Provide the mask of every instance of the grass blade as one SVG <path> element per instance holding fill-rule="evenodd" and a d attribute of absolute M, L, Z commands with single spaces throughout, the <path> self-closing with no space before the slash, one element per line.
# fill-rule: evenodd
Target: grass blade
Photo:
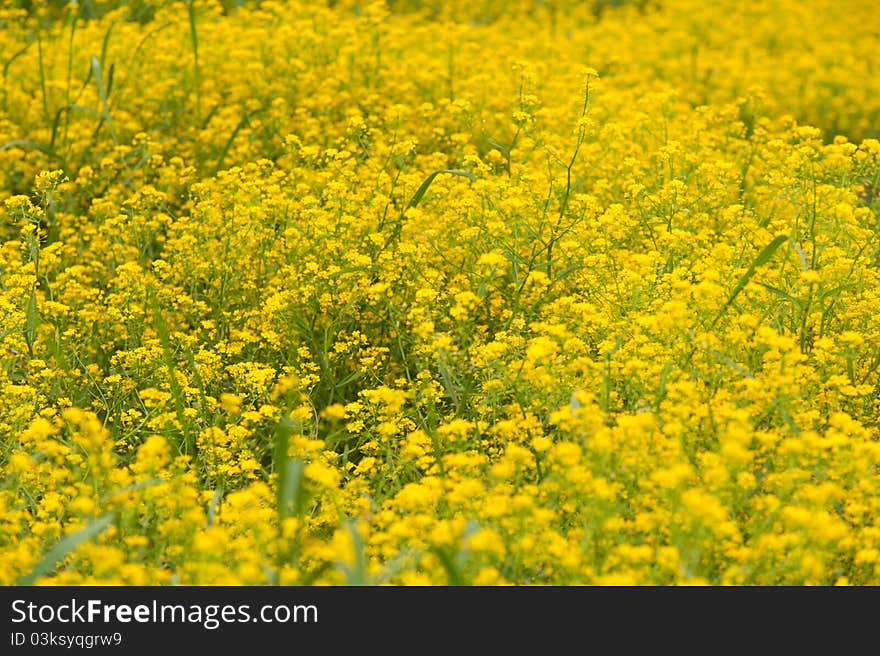
<path fill-rule="evenodd" d="M 745 287 L 756 272 L 758 268 L 770 260 L 781 244 L 788 240 L 788 235 L 780 235 L 775 238 L 761 251 L 742 276 L 718 313 L 710 324 L 714 326 L 728 308 Z"/>
<path fill-rule="evenodd" d="M 104 69 L 106 65 L 106 60 L 110 38 L 112 32 L 117 22 L 112 22 L 107 29 L 103 38 L 100 59 L 100 68 Z"/>
<path fill-rule="evenodd" d="M 430 550 L 439 560 L 447 576 L 447 585 L 456 587 L 465 585 L 465 582 L 453 557 L 446 548 L 438 546 L 434 546 Z"/>
<path fill-rule="evenodd" d="M 63 163 L 63 159 L 59 156 L 51 149 L 29 140 L 23 139 L 15 139 L 0 145 L 0 152 L 14 148 L 27 148 L 38 151 L 51 158 L 59 162 Z"/>
<path fill-rule="evenodd" d="M 279 517 L 283 518 L 298 514 L 304 509 L 303 497 L 304 495 L 303 482 L 304 464 L 299 458 L 289 458 L 288 453 L 289 439 L 295 428 L 295 423 L 286 415 L 277 425 L 273 463 L 274 471 L 278 473 L 276 498 Z"/>
<path fill-rule="evenodd" d="M 154 288 L 150 288 L 147 299 L 153 314 L 153 326 L 158 336 L 163 353 L 169 379 L 169 385 L 175 408 L 175 412 L 183 434 L 183 441 L 181 445 L 181 453 L 185 455 L 195 455 L 195 439 L 192 433 L 191 426 L 184 413 L 185 400 L 182 388 L 176 376 L 176 368 L 174 358 L 174 350 L 171 342 L 170 331 L 159 306 Z"/>
<path fill-rule="evenodd" d="M 8 75 L 8 71 L 12 63 L 26 52 L 31 46 L 33 42 L 30 42 L 22 48 L 15 52 L 10 58 L 4 65 L 3 70 L 4 83 Z"/>
<path fill-rule="evenodd" d="M 92 539 L 107 529 L 115 517 L 111 513 L 99 518 L 84 528 L 61 539 L 43 558 L 34 568 L 31 572 L 18 581 L 18 585 L 33 585 L 36 580 L 50 571 L 71 552 L 83 543 Z"/>
<path fill-rule="evenodd" d="M 770 292 L 792 303 L 796 307 L 800 307 L 801 301 L 793 297 L 788 293 L 782 290 L 767 284 L 759 282 L 759 284 Z"/>
<path fill-rule="evenodd" d="M 118 141 L 113 124 L 112 118 L 110 117 L 107 96 L 101 72 L 101 65 L 97 57 L 91 56 L 91 69 L 97 85 L 99 95 L 102 105 L 103 112 L 102 115 L 108 126 L 113 141 L 118 145 Z"/>
<path fill-rule="evenodd" d="M 365 545 L 363 538 L 353 521 L 348 520 L 345 525 L 351 537 L 354 556 L 354 561 L 351 565 L 341 560 L 337 562 L 338 567 L 342 570 L 345 576 L 347 586 L 367 586 Z"/>
<path fill-rule="evenodd" d="M 201 77 L 199 59 L 199 49 L 195 11 L 195 4 L 194 0 L 190 0 L 188 7 L 189 23 L 193 52 L 196 99 L 196 123 L 200 122 L 202 112 L 201 93 Z"/>
<path fill-rule="evenodd" d="M 41 318 L 38 310 L 35 291 L 32 290 L 25 309 L 25 318 L 24 337 L 30 354 L 33 358 L 34 352 L 34 346 L 37 340 L 37 330 L 41 322 Z"/>
<path fill-rule="evenodd" d="M 206 523 L 209 527 L 213 525 L 215 520 L 216 512 L 223 495 L 223 491 L 222 488 L 217 488 L 214 492 L 207 513 Z"/>
<path fill-rule="evenodd" d="M 429 175 L 415 193 L 407 205 L 410 208 L 416 207 L 419 203 L 436 177 L 443 173 L 467 178 L 472 182 L 477 179 L 474 175 L 465 171 L 448 169 L 436 171 Z"/>
<path fill-rule="evenodd" d="M 47 94 L 46 79 L 43 56 L 42 36 L 40 31 L 37 32 L 38 56 L 39 71 L 42 99 L 42 103 L 44 119 L 45 124 L 49 122 L 49 114 Z"/>
<path fill-rule="evenodd" d="M 214 167 L 212 175 L 216 175 L 220 170 L 226 157 L 238 134 L 244 126 L 250 124 L 250 113 L 245 109 L 245 113 L 231 133 L 222 149 Z"/>

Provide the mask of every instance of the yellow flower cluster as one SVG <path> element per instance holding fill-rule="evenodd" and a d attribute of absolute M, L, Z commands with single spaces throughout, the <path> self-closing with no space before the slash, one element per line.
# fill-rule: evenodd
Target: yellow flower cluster
<path fill-rule="evenodd" d="M 880 88 L 873 2 L 525 1 L 199 2 L 36 4 L 30 9 L 0 9 L 0 208 L 0 584 L 610 584 L 880 584 Z"/>

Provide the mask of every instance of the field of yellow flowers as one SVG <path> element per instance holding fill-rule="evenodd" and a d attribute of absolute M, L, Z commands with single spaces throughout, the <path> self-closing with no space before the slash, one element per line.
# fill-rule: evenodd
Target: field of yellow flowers
<path fill-rule="evenodd" d="M 55 2 L 4 2 L 0 27 L 0 584 L 747 585 L 880 584 L 880 54 L 875 1 L 499 0 Z"/>

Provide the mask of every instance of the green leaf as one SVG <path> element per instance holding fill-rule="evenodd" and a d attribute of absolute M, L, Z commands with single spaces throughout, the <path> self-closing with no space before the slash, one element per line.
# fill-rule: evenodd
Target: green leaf
<path fill-rule="evenodd" d="M 419 203 L 436 177 L 443 173 L 467 178 L 472 182 L 476 180 L 475 176 L 465 171 L 448 169 L 436 171 L 429 175 L 415 193 L 409 202 L 408 207 L 416 207 Z"/>
<path fill-rule="evenodd" d="M 447 548 L 437 546 L 433 546 L 430 550 L 439 560 L 447 576 L 447 581 L 449 586 L 463 586 L 465 582 L 456 563 L 454 558 Z"/>
<path fill-rule="evenodd" d="M 796 306 L 800 306 L 802 302 L 793 297 L 788 293 L 782 290 L 772 286 L 764 283 L 759 282 L 756 284 L 759 284 L 770 292 L 790 302 Z"/>
<path fill-rule="evenodd" d="M 365 546 L 364 541 L 354 522 L 350 519 L 346 521 L 346 526 L 352 539 L 352 545 L 355 558 L 354 562 L 351 566 L 343 561 L 337 561 L 337 565 L 343 572 L 345 576 L 347 586 L 367 586 Z"/>
<path fill-rule="evenodd" d="M 94 538 L 108 528 L 114 518 L 114 514 L 110 513 L 99 518 L 84 528 L 61 539 L 43 558 L 34 568 L 31 572 L 19 580 L 18 585 L 33 585 L 37 579 L 50 571 L 71 552 L 80 545 Z"/>
<path fill-rule="evenodd" d="M 745 287 L 756 272 L 758 268 L 770 260 L 780 245 L 790 238 L 786 235 L 778 235 L 761 251 L 745 272 L 740 278 L 735 287 L 718 313 L 713 320 L 712 325 L 716 323 Z"/>
<path fill-rule="evenodd" d="M 42 153 L 62 163 L 62 158 L 55 153 L 52 149 L 41 145 L 32 141 L 24 139 L 15 139 L 0 145 L 0 152 L 14 148 L 28 148 Z"/>
<path fill-rule="evenodd" d="M 262 110 L 257 110 L 253 112 L 249 112 L 245 110 L 244 114 L 236 126 L 230 134 L 221 151 L 212 173 L 215 175 L 220 171 L 224 161 L 235 139 L 243 127 L 250 124 L 250 116 L 262 113 Z"/>
<path fill-rule="evenodd" d="M 109 113 L 108 97 L 106 91 L 102 75 L 102 71 L 101 64 L 97 57 L 91 56 L 91 70 L 96 81 L 99 97 L 101 101 L 103 110 L 101 116 L 107 123 L 109 131 L 114 143 L 118 144 L 118 139 L 114 127 L 112 119 Z"/>
<path fill-rule="evenodd" d="M 209 527 L 213 525 L 215 520 L 216 512 L 223 495 L 223 492 L 222 488 L 217 488 L 214 492 L 207 513 L 206 523 Z"/>
<path fill-rule="evenodd" d="M 283 518 L 299 514 L 303 511 L 305 506 L 304 501 L 305 492 L 303 484 L 304 463 L 299 458 L 289 458 L 288 453 L 289 439 L 296 426 L 293 420 L 286 416 L 281 419 L 276 428 L 275 450 L 273 456 L 273 469 L 278 473 L 276 499 L 279 516 Z"/>
<path fill-rule="evenodd" d="M 37 330 L 41 322 L 41 318 L 38 310 L 35 291 L 32 291 L 27 303 L 25 310 L 25 321 L 24 336 L 31 356 L 33 356 L 33 346 L 35 345 L 37 337 Z"/>
<path fill-rule="evenodd" d="M 108 26 L 103 38 L 100 58 L 99 62 L 101 70 L 105 67 L 107 59 L 107 55 L 110 39 L 113 29 L 116 24 L 116 20 Z"/>
<path fill-rule="evenodd" d="M 184 454 L 192 456 L 195 452 L 195 439 L 190 426 L 191 422 L 186 418 L 184 411 L 186 404 L 184 393 L 176 376 L 176 369 L 174 355 L 174 348 L 171 341 L 170 331 L 161 311 L 155 289 L 151 285 L 148 289 L 147 300 L 153 315 L 153 326 L 158 336 L 163 353 L 176 415 L 183 431 L 183 440 L 180 451 Z"/>
<path fill-rule="evenodd" d="M 19 50 L 15 52 L 5 64 L 3 68 L 3 74 L 4 82 L 7 76 L 9 68 L 13 62 L 25 53 L 31 46 L 34 42 L 30 42 Z"/>

